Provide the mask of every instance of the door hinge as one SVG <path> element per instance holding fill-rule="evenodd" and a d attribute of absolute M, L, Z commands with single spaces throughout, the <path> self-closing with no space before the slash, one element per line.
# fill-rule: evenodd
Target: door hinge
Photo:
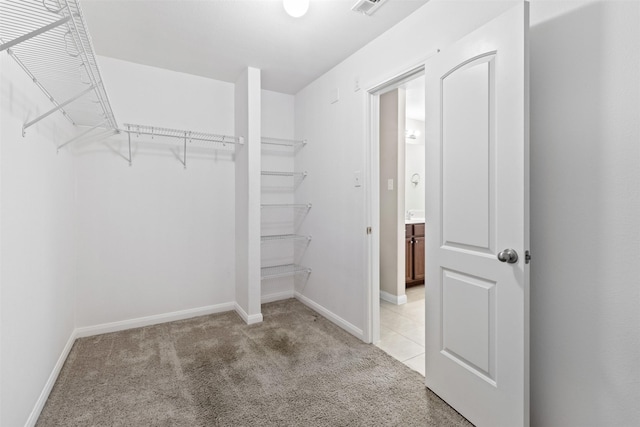
<path fill-rule="evenodd" d="M 525 264 L 529 264 L 531 260 L 531 254 L 529 250 L 525 250 Z"/>
<path fill-rule="evenodd" d="M 372 228 L 373 227 L 369 226 L 366 229 L 366 234 L 368 235 L 372 234 Z"/>

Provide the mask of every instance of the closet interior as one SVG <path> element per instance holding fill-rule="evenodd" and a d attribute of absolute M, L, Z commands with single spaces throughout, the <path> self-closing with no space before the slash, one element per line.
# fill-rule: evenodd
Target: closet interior
<path fill-rule="evenodd" d="M 23 138 L 30 129 L 51 116 L 62 114 L 76 129 L 75 135 L 56 143 L 57 152 L 63 148 L 84 147 L 103 142 L 131 167 L 143 152 L 135 149 L 140 145 L 161 147 L 168 144 L 174 157 L 186 170 L 191 156 L 200 156 L 202 150 L 213 150 L 214 155 L 207 157 L 217 162 L 220 153 L 226 153 L 227 157 L 235 159 L 238 150 L 243 150 L 246 142 L 245 135 L 227 135 L 197 130 L 175 128 L 162 123 L 146 124 L 128 123 L 118 124 L 94 50 L 84 17 L 78 0 L 53 0 L 31 1 L 8 0 L 0 3 L 0 52 L 6 51 L 50 101 L 52 107 L 44 112 L 34 112 L 34 117 L 25 121 L 22 127 Z M 295 156 L 308 141 L 264 136 L 258 139 L 261 146 L 262 168 L 260 172 L 260 236 L 255 236 L 249 231 L 248 242 L 260 238 L 260 285 L 248 287 L 261 302 L 294 297 L 294 279 L 311 274 L 311 267 L 300 265 L 299 261 L 311 239 L 311 235 L 298 235 L 296 231 L 312 207 L 310 202 L 299 203 L 294 193 L 306 178 L 306 172 L 295 171 Z M 242 193 L 245 189 L 236 186 L 236 197 L 245 197 Z M 249 89 L 259 95 L 260 87 Z M 252 176 L 256 172 L 246 170 L 242 172 Z M 223 209 L 234 209 L 226 205 Z"/>

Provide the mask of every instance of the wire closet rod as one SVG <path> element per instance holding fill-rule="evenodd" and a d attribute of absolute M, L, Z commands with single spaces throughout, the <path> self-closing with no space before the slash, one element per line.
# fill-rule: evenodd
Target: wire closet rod
<path fill-rule="evenodd" d="M 244 138 L 240 137 L 186 130 L 145 125 L 125 123 L 126 128 L 119 131 L 126 133 L 128 138 L 129 154 L 128 161 L 130 166 L 132 165 L 131 144 L 131 135 L 137 136 L 144 135 L 153 137 L 165 137 L 179 139 L 183 144 L 183 158 L 181 161 L 186 170 L 187 164 L 187 143 L 192 141 L 219 144 L 223 146 L 232 145 L 240 145 L 244 144 Z"/>
<path fill-rule="evenodd" d="M 223 144 L 223 145 L 230 144 L 244 144 L 244 138 L 235 136 L 223 135 L 180 129 L 168 128 L 145 125 L 125 123 L 126 129 L 121 129 L 122 132 L 126 132 L 135 135 L 145 135 L 155 137 L 166 137 L 182 139 L 186 136 L 189 141 L 194 141 Z"/>

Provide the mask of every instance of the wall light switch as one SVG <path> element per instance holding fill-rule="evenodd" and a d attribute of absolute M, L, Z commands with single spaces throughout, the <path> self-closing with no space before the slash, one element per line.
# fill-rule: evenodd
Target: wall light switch
<path fill-rule="evenodd" d="M 338 102 L 340 98 L 339 90 L 338 88 L 334 88 L 331 92 L 330 99 L 330 104 L 333 104 Z"/>
<path fill-rule="evenodd" d="M 393 190 L 394 188 L 394 180 L 392 179 L 388 179 L 388 183 L 387 188 L 389 190 Z"/>
<path fill-rule="evenodd" d="M 354 80 L 354 92 L 358 92 L 361 88 L 360 89 L 360 84 L 359 77 L 355 77 Z"/>
<path fill-rule="evenodd" d="M 354 174 L 354 187 L 361 187 L 362 185 L 362 175 L 361 171 L 355 171 Z"/>

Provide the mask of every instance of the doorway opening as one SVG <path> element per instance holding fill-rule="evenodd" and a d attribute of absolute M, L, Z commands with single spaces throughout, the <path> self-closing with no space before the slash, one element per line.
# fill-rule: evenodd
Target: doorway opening
<path fill-rule="evenodd" d="M 395 79 L 370 92 L 372 104 L 372 151 L 371 182 L 377 184 L 377 201 L 371 204 L 378 218 L 377 225 L 377 249 L 378 279 L 375 285 L 379 297 L 372 301 L 373 320 L 372 329 L 372 342 L 390 355 L 423 375 L 425 371 L 425 290 L 424 286 L 425 246 L 425 189 L 424 185 L 425 165 L 425 99 L 424 68 L 418 68 Z"/>

